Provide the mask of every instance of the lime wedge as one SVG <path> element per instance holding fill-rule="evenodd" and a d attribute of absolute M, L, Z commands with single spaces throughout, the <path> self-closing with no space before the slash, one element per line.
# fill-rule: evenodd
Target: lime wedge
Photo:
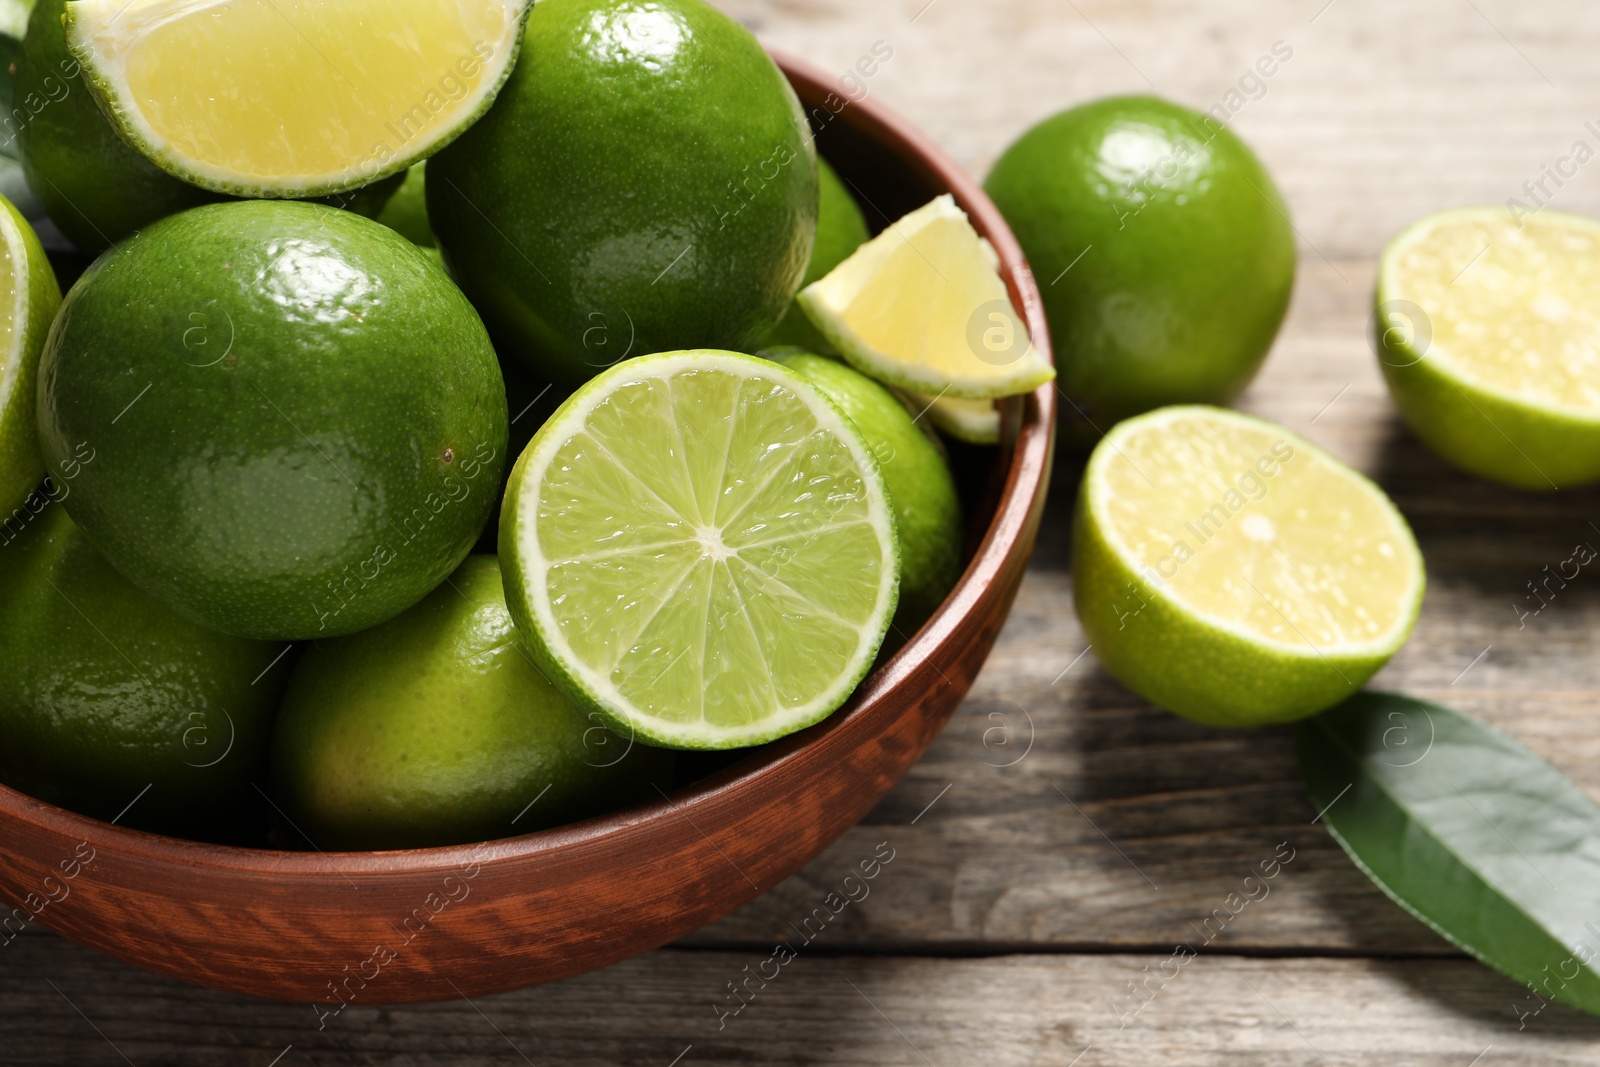
<path fill-rule="evenodd" d="M 1548 210 L 1519 220 L 1502 207 L 1453 210 L 1425 218 L 1398 236 L 1380 260 L 1375 329 L 1379 361 L 1393 398 L 1413 432 L 1442 457 L 1472 473 L 1513 486 L 1549 490 L 1600 480 L 1600 221 Z"/>
<path fill-rule="evenodd" d="M 0 306 L 7 310 L 0 322 L 0 518 L 13 512 L 40 483 L 46 472 L 37 442 L 36 407 L 36 381 L 39 358 L 50 326 L 62 299 L 54 274 L 37 237 L 27 222 L 9 202 L 0 197 Z"/>
<path fill-rule="evenodd" d="M 124 0 L 74 0 L 65 17 L 67 46 L 86 70 L 91 90 L 124 139 L 166 172 L 206 189 L 239 196 L 306 197 L 353 189 L 402 170 L 451 141 L 487 109 L 516 59 L 529 0 Z"/>
<path fill-rule="evenodd" d="M 843 414 L 794 372 L 765 360 L 727 352 L 689 351 L 637 358 L 618 364 L 579 389 L 540 429 L 511 473 L 499 532 L 507 598 L 513 617 L 545 673 L 620 733 L 670 748 L 721 749 L 767 742 L 822 720 L 845 701 L 871 665 L 898 603 L 899 553 L 891 507 L 872 451 Z"/>
<path fill-rule="evenodd" d="M 820 280 L 801 290 L 796 299 L 805 313 L 851 365 L 885 383 L 914 392 L 982 399 L 1025 393 L 1054 378 L 1055 371 L 1033 345 L 1026 326 L 1013 307 L 997 270 L 995 253 L 975 231 L 966 216 L 947 193 L 894 223 Z"/>
<path fill-rule="evenodd" d="M 1239 726 L 1291 721 L 1321 711 L 1354 692 L 1400 648 L 1412 629 L 1426 583 L 1420 552 L 1403 518 L 1378 486 L 1308 442 L 1271 423 L 1217 408 L 1177 405 L 1118 423 L 1094 449 L 1083 479 L 1073 538 L 1074 601 L 1089 641 L 1106 668 L 1129 688 L 1182 716 L 1212 725 Z"/>
<path fill-rule="evenodd" d="M 1000 413 L 994 400 L 975 400 L 949 396 L 932 396 L 916 393 L 905 393 L 906 405 L 913 415 L 925 419 L 949 437 L 972 444 L 991 445 L 999 443 L 1001 436 Z"/>

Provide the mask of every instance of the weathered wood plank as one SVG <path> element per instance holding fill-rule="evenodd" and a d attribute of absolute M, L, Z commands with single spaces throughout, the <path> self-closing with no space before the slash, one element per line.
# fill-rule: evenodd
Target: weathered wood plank
<path fill-rule="evenodd" d="M 475 1001 L 400 1008 L 352 1007 L 322 1030 L 310 1006 L 248 1001 L 149 976 L 54 939 L 30 938 L 13 942 L 0 975 L 0 999 L 6 1006 L 3 1060 L 13 1067 L 245 1065 L 523 1065 L 694 1067 L 698 1064 L 938 1065 L 1145 1067 L 1152 1063 L 1238 1067 L 1340 1067 L 1379 1063 L 1420 1067 L 1465 1067 L 1481 1054 L 1484 1066 L 1566 1067 L 1593 1063 L 1600 1040 L 1600 1022 L 1553 1004 L 1518 1029 L 1515 986 L 1467 961 L 1255 960 L 1209 955 L 1177 962 L 1169 955 L 1038 956 L 962 959 L 828 957 L 805 948 L 781 966 L 764 953 L 662 951 L 565 983 Z M 746 967 L 777 977 L 751 979 L 735 999 L 726 984 L 746 980 Z"/>

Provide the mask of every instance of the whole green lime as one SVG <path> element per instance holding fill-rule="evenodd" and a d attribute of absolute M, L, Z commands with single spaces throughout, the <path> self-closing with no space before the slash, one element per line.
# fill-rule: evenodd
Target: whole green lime
<path fill-rule="evenodd" d="M 97 554 L 60 505 L 41 494 L 16 537 L 0 545 L 0 617 L 6 621 L 0 655 L 0 780 L 33 796 L 102 819 L 163 832 L 214 829 L 252 793 L 251 783 L 264 768 L 272 717 L 289 670 L 277 660 L 284 646 L 232 637 L 201 628 L 163 608 L 127 582 Z M 54 495 L 71 497 L 73 483 L 65 482 Z M 89 466 L 107 457 L 90 452 L 84 456 Z"/>
<path fill-rule="evenodd" d="M 424 847 L 503 837 L 568 822 L 634 803 L 670 786 L 673 754 L 613 734 L 555 690 L 529 659 L 506 608 L 498 560 L 491 556 L 470 556 L 448 581 L 408 612 L 374 629 L 312 647 L 295 668 L 272 741 L 273 794 L 299 830 L 318 848 L 359 849 Z"/>
<path fill-rule="evenodd" d="M 84 252 L 95 254 L 159 218 L 222 198 L 164 173 L 121 139 L 91 96 L 78 62 L 66 48 L 63 23 L 67 0 L 38 0 L 28 21 L 26 34 L 14 62 L 12 109 L 0 126 L 0 151 L 19 151 L 28 187 L 63 234 Z M 323 198 L 324 203 L 375 217 L 403 180 L 403 173 L 346 194 Z"/>
<path fill-rule="evenodd" d="M 1025 132 L 997 161 L 985 187 L 1015 233 L 1043 294 L 1061 387 L 1072 402 L 1063 408 L 1063 431 L 1077 441 L 1094 440 L 1119 419 L 1172 403 L 1225 403 L 1244 389 L 1264 360 L 1289 304 L 1296 264 L 1294 237 L 1284 202 L 1265 168 L 1239 137 L 1205 116 L 1153 96 L 1107 98 L 1059 113 Z"/>
<path fill-rule="evenodd" d="M 942 602 L 960 576 L 962 567 L 963 527 L 959 498 L 953 478 L 936 442 L 922 430 L 898 399 L 880 384 L 841 362 L 793 349 L 777 349 L 763 353 L 801 375 L 843 411 L 860 432 L 876 456 L 893 507 L 901 550 L 900 598 L 887 644 L 899 644 L 910 638 Z"/>
<path fill-rule="evenodd" d="M 861 211 L 850 192 L 832 168 L 820 156 L 818 160 L 819 200 L 816 233 L 810 260 L 800 285 L 802 289 L 825 276 L 870 238 L 870 233 Z M 792 302 L 783 317 L 763 339 L 763 346 L 793 345 L 815 353 L 834 354 L 834 348 L 798 307 Z"/>
<path fill-rule="evenodd" d="M 817 214 L 816 156 L 797 100 L 782 74 L 749 32 L 701 0 L 543 0 L 528 17 L 524 55 L 485 118 L 429 161 L 427 191 L 430 220 L 453 274 L 480 310 L 502 354 L 526 360 L 547 379 L 573 387 L 625 356 L 680 349 L 719 348 L 750 351 L 788 307 L 809 261 Z"/>
<path fill-rule="evenodd" d="M 421 247 L 432 248 L 437 247 L 437 240 L 430 227 L 426 203 L 426 161 L 414 165 L 405 172 L 402 183 L 376 218 L 380 222 L 390 227 Z"/>
<path fill-rule="evenodd" d="M 391 229 L 348 212 L 293 201 L 235 201 L 194 209 L 151 225 L 96 262 L 67 295 L 38 370 L 40 443 L 47 469 L 60 481 L 75 449 L 86 444 L 97 456 L 77 471 L 65 506 L 110 563 L 146 592 L 189 619 L 237 635 L 290 640 L 346 634 L 391 618 L 427 594 L 464 559 L 493 507 L 508 441 L 505 391 L 494 352 L 472 308 L 435 261 Z"/>

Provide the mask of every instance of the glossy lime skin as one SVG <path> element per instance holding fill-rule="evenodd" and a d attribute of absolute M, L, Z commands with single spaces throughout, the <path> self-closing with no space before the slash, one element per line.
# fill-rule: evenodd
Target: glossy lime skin
<path fill-rule="evenodd" d="M 1024 249 L 1044 299 L 1061 387 L 1072 403 L 1062 406 L 1063 434 L 1080 443 L 1094 441 L 1117 420 L 1171 403 L 1225 403 L 1244 390 L 1267 354 L 1288 306 L 1296 267 L 1294 237 L 1286 206 L 1265 168 L 1245 144 L 1210 118 L 1153 96 L 1107 98 L 1059 113 L 1028 130 L 1002 155 L 986 180 L 986 188 Z"/>
<path fill-rule="evenodd" d="M 749 32 L 701 0 L 542 0 L 528 19 L 523 56 L 486 117 L 429 161 L 427 191 L 430 220 L 452 273 L 480 310 L 503 356 L 526 360 L 545 379 L 571 388 L 626 356 L 681 349 L 714 348 L 750 351 L 790 304 L 811 254 L 818 200 L 815 155 L 797 99 L 780 72 Z"/>
<path fill-rule="evenodd" d="M 64 235 L 83 252 L 95 254 L 159 218 L 224 198 L 182 181 L 159 169 L 121 139 L 91 96 L 79 64 L 66 49 L 62 20 L 68 0 L 39 0 L 31 13 L 25 38 L 15 60 L 12 113 L 0 126 L 0 144 L 14 137 L 29 188 Z M 346 194 L 323 198 L 324 203 L 375 217 L 403 180 L 403 173 Z"/>
<path fill-rule="evenodd" d="M 879 383 L 841 362 L 808 353 L 779 350 L 768 354 L 806 379 L 845 413 L 873 450 L 889 493 L 901 549 L 900 598 L 887 643 L 897 646 L 910 638 L 939 606 L 961 575 L 964 538 L 961 508 L 954 480 L 938 446 L 918 425 L 897 398 Z"/>
<path fill-rule="evenodd" d="M 0 642 L 0 780 L 35 797 L 108 821 L 127 808 L 119 824 L 178 834 L 216 826 L 255 792 L 251 784 L 263 770 L 272 719 L 289 670 L 284 662 L 273 664 L 285 646 L 227 636 L 195 625 L 155 603 L 115 572 L 92 548 L 58 501 L 74 495 L 70 480 L 48 496 L 37 496 L 20 531 L 11 522 L 0 540 L 0 610 L 5 636 Z M 90 452 L 89 465 L 106 457 Z"/>
<path fill-rule="evenodd" d="M 464 559 L 491 511 L 506 457 L 506 394 L 494 353 L 477 315 L 434 260 L 391 229 L 348 212 L 293 201 L 237 201 L 203 207 L 155 223 L 98 260 L 68 294 L 46 344 L 39 370 L 40 446 L 53 476 L 84 441 L 98 453 L 76 473 L 66 508 L 115 568 L 152 596 L 191 620 L 240 636 L 294 640 L 350 633 L 393 617 L 429 592 Z"/>
<path fill-rule="evenodd" d="M 395 230 L 420 247 L 435 248 L 438 242 L 430 227 L 426 203 L 426 162 L 416 164 L 403 173 L 402 183 L 389 200 L 376 220 Z"/>
<path fill-rule="evenodd" d="M 819 280 L 847 258 L 871 236 L 862 212 L 844 183 L 826 161 L 818 157 L 819 205 L 815 239 L 810 260 L 799 288 Z M 792 301 L 783 317 L 763 339 L 762 346 L 792 345 L 827 355 L 835 354 L 835 349 Z"/>
<path fill-rule="evenodd" d="M 530 660 L 507 612 L 497 558 L 474 555 L 427 598 L 399 617 L 369 631 L 316 645 L 305 653 L 295 670 L 272 741 L 273 796 L 310 841 L 323 850 L 423 847 L 504 837 L 577 820 L 640 801 L 670 787 L 673 754 L 614 735 L 552 687 Z"/>

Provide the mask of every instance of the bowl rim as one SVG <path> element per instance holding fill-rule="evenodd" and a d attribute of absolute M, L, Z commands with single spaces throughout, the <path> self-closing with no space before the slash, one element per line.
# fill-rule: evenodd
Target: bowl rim
<path fill-rule="evenodd" d="M 423 848 L 359 851 L 290 850 L 204 842 L 125 827 L 71 811 L 0 784 L 0 826 L 22 823 L 45 835 L 88 842 L 114 853 L 138 854 L 145 861 L 177 867 L 270 877 L 339 875 L 377 877 L 453 871 L 472 864 L 536 859 L 542 854 L 576 851 L 634 826 L 716 802 L 803 759 L 825 735 L 880 710 L 928 662 L 943 677 L 931 654 L 957 636 L 964 619 L 981 609 L 987 593 L 1029 533 L 1031 514 L 1041 507 L 1049 487 L 1055 431 L 1055 387 L 1052 381 L 1021 397 L 1038 413 L 1035 418 L 1008 419 L 996 466 L 1004 459 L 1006 471 L 991 520 L 956 585 L 934 613 L 886 663 L 869 673 L 844 705 L 818 724 L 757 749 L 731 765 L 634 807 L 547 829 L 480 842 Z M 998 254 L 1009 295 L 1025 321 L 1036 349 L 1054 363 L 1041 297 L 1019 243 L 979 183 L 912 124 L 870 96 L 856 100 L 844 94 L 843 82 L 811 65 L 771 48 L 767 50 L 789 81 L 820 97 L 830 94 L 845 101 L 836 116 L 852 111 L 878 130 L 875 138 L 920 164 L 933 183 L 944 185 Z"/>

